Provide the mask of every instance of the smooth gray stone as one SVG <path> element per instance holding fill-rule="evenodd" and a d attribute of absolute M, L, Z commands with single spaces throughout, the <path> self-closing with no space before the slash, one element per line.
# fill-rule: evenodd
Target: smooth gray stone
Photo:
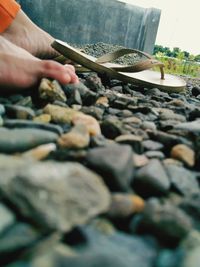
<path fill-rule="evenodd" d="M 169 191 L 170 187 L 170 181 L 163 166 L 159 160 L 157 159 L 152 159 L 148 164 L 143 167 L 139 169 L 134 178 L 133 187 L 135 189 L 139 192 L 144 196 L 150 196 L 166 194 Z"/>
<path fill-rule="evenodd" d="M 15 216 L 6 206 L 1 203 L 0 204 L 0 236 L 4 230 L 15 222 Z"/>
<path fill-rule="evenodd" d="M 2 157 L 2 161 L 0 160 L 0 171 L 1 175 L 0 180 L 0 188 L 4 195 L 18 210 L 22 215 L 41 227 L 45 229 L 55 229 L 61 231 L 68 231 L 76 225 L 85 223 L 88 219 L 108 210 L 110 203 L 110 195 L 101 178 L 101 177 L 87 169 L 83 166 L 77 163 L 59 163 L 51 161 L 44 162 L 24 161 L 24 163 L 10 157 L 10 166 L 4 164 L 5 160 L 9 160 L 9 157 Z"/>
<path fill-rule="evenodd" d="M 180 123 L 175 126 L 174 125 L 174 129 L 180 130 L 184 130 L 190 132 L 196 133 L 200 133 L 200 121 L 199 119 L 191 122 Z"/>
<path fill-rule="evenodd" d="M 133 158 L 133 153 L 131 147 L 127 145 L 119 145 L 113 144 L 115 145 L 109 145 L 105 147 L 100 147 L 89 150 L 86 159 L 88 166 L 100 174 L 103 178 L 105 182 L 112 191 L 126 191 L 129 189 L 133 176 L 134 171 Z"/>
<path fill-rule="evenodd" d="M 15 120 L 7 119 L 5 120 L 4 121 L 4 126 L 8 128 L 32 128 L 45 130 L 53 132 L 60 135 L 64 132 L 60 126 L 48 123 L 42 123 L 33 121 L 23 120 Z"/>
<path fill-rule="evenodd" d="M 43 144 L 54 142 L 58 139 L 58 135 L 55 133 L 49 131 L 38 129 L 30 129 L 26 128 L 22 129 L 9 129 L 2 127 L 0 129 L 0 152 L 3 153 L 9 153 L 22 152 Z"/>
<path fill-rule="evenodd" d="M 170 164 L 168 166 L 166 163 L 165 167 L 166 171 L 171 182 L 171 184 L 176 191 L 184 196 L 200 195 L 199 185 L 197 181 L 195 173 L 192 172 L 183 167 Z"/>
<path fill-rule="evenodd" d="M 150 140 L 144 140 L 142 143 L 143 146 L 145 150 L 160 150 L 164 148 L 162 147 L 164 147 L 162 143 Z"/>

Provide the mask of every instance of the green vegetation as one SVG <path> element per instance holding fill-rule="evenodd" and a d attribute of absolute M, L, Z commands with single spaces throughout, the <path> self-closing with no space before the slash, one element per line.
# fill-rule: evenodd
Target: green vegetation
<path fill-rule="evenodd" d="M 165 67 L 165 72 L 168 73 L 174 74 L 191 76 L 196 77 L 200 77 L 200 54 L 195 56 L 186 51 L 181 51 L 180 48 L 176 47 L 171 50 L 167 47 L 164 47 L 160 45 L 155 45 L 154 50 L 154 52 L 155 58 L 164 63 Z"/>

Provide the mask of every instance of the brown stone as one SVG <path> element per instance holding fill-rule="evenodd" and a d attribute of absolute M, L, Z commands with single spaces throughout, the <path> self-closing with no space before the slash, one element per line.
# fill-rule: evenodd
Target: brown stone
<path fill-rule="evenodd" d="M 174 146 L 171 151 L 171 157 L 179 160 L 185 163 L 187 166 L 192 167 L 195 165 L 195 152 L 189 147 L 183 144 L 179 144 L 175 146 Z"/>
<path fill-rule="evenodd" d="M 33 121 L 44 123 L 49 123 L 51 120 L 51 115 L 47 114 L 42 114 L 38 116 L 33 118 Z"/>
<path fill-rule="evenodd" d="M 79 124 L 74 127 L 73 127 L 71 131 L 65 134 L 61 135 L 62 136 L 58 139 L 58 143 L 60 147 L 67 148 L 84 148 L 88 146 L 90 141 L 90 138 L 88 130 L 86 126 L 82 124 Z"/>
<path fill-rule="evenodd" d="M 84 113 L 79 112 L 74 115 L 72 119 L 72 123 L 75 125 L 84 124 L 87 128 L 88 131 L 91 136 L 96 136 L 101 134 L 101 130 L 98 121 L 96 119 L 89 115 L 85 115 Z"/>
<path fill-rule="evenodd" d="M 27 158 L 29 158 L 39 160 L 45 159 L 50 153 L 51 152 L 56 150 L 56 145 L 54 143 L 51 143 L 47 144 L 41 145 L 33 149 L 27 151 L 22 154 L 22 157 Z"/>

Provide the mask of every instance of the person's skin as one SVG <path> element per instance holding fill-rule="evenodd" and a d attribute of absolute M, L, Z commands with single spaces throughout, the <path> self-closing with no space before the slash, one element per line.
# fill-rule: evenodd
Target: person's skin
<path fill-rule="evenodd" d="M 33 56 L 29 52 L 24 49 L 17 46 L 5 39 L 4 37 L 0 36 L 0 86 L 1 90 L 6 88 L 13 89 L 23 89 L 31 87 L 35 85 L 39 82 L 41 78 L 46 77 L 58 80 L 62 84 L 74 83 L 78 83 L 78 78 L 75 73 L 74 67 L 70 65 L 62 65 L 54 61 L 50 60 L 42 60 Z"/>
<path fill-rule="evenodd" d="M 10 26 L 4 31 L 1 35 L 11 42 L 20 47 L 23 48 L 29 52 L 33 55 L 40 58 L 48 58 L 48 59 L 56 57 L 59 54 L 52 48 L 51 47 L 51 43 L 53 42 L 54 38 L 46 32 L 44 31 L 32 22 L 25 13 L 21 10 L 20 10 Z"/>

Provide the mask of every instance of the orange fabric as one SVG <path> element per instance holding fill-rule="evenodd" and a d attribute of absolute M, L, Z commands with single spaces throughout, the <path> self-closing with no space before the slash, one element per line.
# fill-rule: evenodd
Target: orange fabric
<path fill-rule="evenodd" d="M 13 0 L 0 0 L 0 33 L 6 30 L 6 29 L 11 23 L 16 16 L 20 8 L 20 5 L 16 2 Z"/>

